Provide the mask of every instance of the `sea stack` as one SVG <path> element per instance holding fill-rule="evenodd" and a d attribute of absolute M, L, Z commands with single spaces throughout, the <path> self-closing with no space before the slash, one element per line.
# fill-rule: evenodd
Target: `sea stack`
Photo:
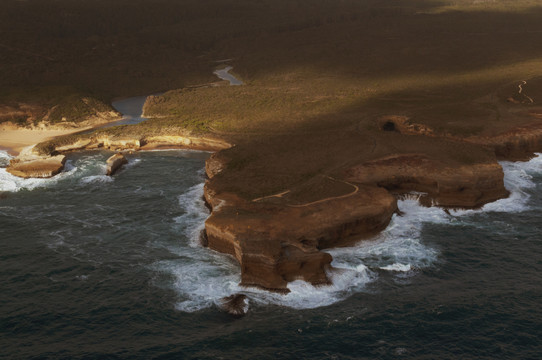
<path fill-rule="evenodd" d="M 122 166 L 128 162 L 127 160 L 122 153 L 118 153 L 108 158 L 106 162 L 107 166 L 107 175 L 110 176 L 114 175 Z"/>
<path fill-rule="evenodd" d="M 219 307 L 223 310 L 231 315 L 238 317 L 244 316 L 248 312 L 249 306 L 249 302 L 247 296 L 243 294 L 234 294 L 220 299 Z"/>

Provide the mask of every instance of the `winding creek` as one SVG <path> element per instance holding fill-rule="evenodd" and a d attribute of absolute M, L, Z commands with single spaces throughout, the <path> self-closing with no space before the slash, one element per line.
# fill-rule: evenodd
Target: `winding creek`
<path fill-rule="evenodd" d="M 216 70 L 213 73 L 222 80 L 229 81 L 230 85 L 234 86 L 243 85 L 243 82 L 234 77 L 233 75 L 228 72 L 234 68 L 231 66 L 226 66 L 224 69 Z"/>
<path fill-rule="evenodd" d="M 148 96 L 139 96 L 114 100 L 112 103 L 113 108 L 124 116 L 121 120 L 109 123 L 98 127 L 98 129 L 122 125 L 133 125 L 148 120 L 148 118 L 142 116 L 143 112 L 143 107 Z M 222 80 L 229 81 L 230 86 L 236 86 L 243 85 L 242 81 L 234 77 L 234 76 L 228 72 L 234 68 L 232 66 L 228 66 L 223 69 L 217 70 L 212 73 Z M 87 132 L 91 132 L 96 129 L 92 129 Z M 163 94 L 161 93 L 157 93 L 156 96 Z"/>

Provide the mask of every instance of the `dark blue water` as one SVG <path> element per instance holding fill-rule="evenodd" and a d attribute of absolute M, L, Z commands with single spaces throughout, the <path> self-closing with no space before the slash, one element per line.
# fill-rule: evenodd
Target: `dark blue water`
<path fill-rule="evenodd" d="M 335 285 L 317 289 L 301 282 L 291 284 L 292 291 L 287 297 L 238 287 L 239 267 L 232 258 L 199 247 L 196 236 L 208 215 L 201 200 L 204 162 L 208 153 L 184 151 L 140 152 L 130 157 L 128 166 L 112 178 L 106 177 L 104 164 L 109 152 L 88 152 L 71 155 L 66 171 L 56 178 L 45 180 L 24 180 L 12 177 L 0 168 L 0 358 L 16 359 L 332 359 L 542 359 L 542 225 L 542 160 L 538 158 L 526 163 L 503 163 L 512 197 L 489 205 L 480 211 L 445 212 L 435 208 L 421 208 L 414 199 L 399 202 L 405 216 L 395 217 L 387 230 L 375 239 L 353 248 L 333 250 L 335 272 L 330 274 Z M 220 311 L 215 304 L 220 297 L 241 291 L 250 297 L 250 312 L 238 320 Z"/>

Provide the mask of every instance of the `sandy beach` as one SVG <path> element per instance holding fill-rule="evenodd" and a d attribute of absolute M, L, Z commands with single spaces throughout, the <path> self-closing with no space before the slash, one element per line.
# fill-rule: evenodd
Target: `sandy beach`
<path fill-rule="evenodd" d="M 0 128 L 0 149 L 8 151 L 11 155 L 18 155 L 23 148 L 58 136 L 80 132 L 89 129 L 90 127 L 86 128 L 82 128 L 61 130 L 38 130 L 20 129 Z"/>

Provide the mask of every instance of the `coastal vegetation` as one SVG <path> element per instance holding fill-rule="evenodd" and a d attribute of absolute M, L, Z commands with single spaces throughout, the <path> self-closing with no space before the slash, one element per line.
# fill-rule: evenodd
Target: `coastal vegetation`
<path fill-rule="evenodd" d="M 7 87 L 0 89 L 0 124 L 10 122 L 22 127 L 32 127 L 42 123 L 47 126 L 54 126 L 63 125 L 67 127 L 77 127 L 80 123 L 87 122 L 93 118 L 115 119 L 119 116 L 111 106 L 108 101 L 99 95 L 94 95 L 86 93 L 69 86 L 55 86 Z"/>

